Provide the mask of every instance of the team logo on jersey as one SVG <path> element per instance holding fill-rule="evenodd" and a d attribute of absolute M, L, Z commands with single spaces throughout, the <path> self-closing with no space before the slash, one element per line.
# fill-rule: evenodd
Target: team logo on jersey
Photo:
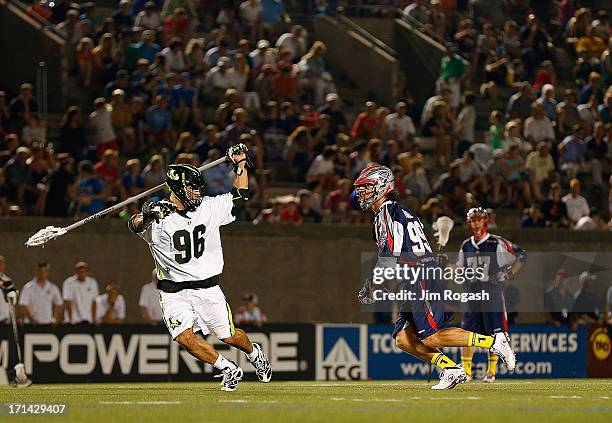
<path fill-rule="evenodd" d="M 180 327 L 181 323 L 178 319 L 169 318 L 168 321 L 169 321 L 169 325 L 170 329 L 175 329 L 179 327 Z"/>

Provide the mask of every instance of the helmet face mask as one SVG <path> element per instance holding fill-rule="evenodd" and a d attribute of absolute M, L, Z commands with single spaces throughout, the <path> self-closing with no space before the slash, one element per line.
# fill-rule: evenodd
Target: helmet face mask
<path fill-rule="evenodd" d="M 206 188 L 206 184 L 203 176 L 198 169 L 190 165 L 179 164 L 179 165 L 174 164 L 169 166 L 166 177 L 166 184 L 172 193 L 183 205 L 187 210 L 192 211 L 196 209 L 201 204 Z"/>
<path fill-rule="evenodd" d="M 356 190 L 358 202 L 362 210 L 368 210 L 378 201 L 394 189 L 394 179 L 393 174 L 390 169 L 384 166 L 380 166 L 376 165 L 367 167 L 361 172 L 354 184 Z"/>
<path fill-rule="evenodd" d="M 467 212 L 466 221 L 471 232 L 476 240 L 482 239 L 488 232 L 488 213 L 481 207 L 471 209 Z"/>

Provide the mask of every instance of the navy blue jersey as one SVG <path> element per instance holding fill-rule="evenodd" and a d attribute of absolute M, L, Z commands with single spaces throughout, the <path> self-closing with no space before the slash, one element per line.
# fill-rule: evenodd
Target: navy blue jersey
<path fill-rule="evenodd" d="M 386 201 L 379 209 L 374 218 L 373 235 L 378 247 L 378 252 L 379 256 L 390 257 L 392 256 L 406 260 L 415 260 L 431 254 L 432 250 L 423 230 L 423 225 L 415 213 L 398 202 L 392 201 Z"/>
<path fill-rule="evenodd" d="M 471 237 L 467 239 L 462 243 L 457 260 L 457 267 L 484 268 L 484 273 L 483 278 L 477 280 L 483 282 L 494 281 L 494 276 L 504 268 L 512 264 L 518 259 L 523 259 L 525 252 L 519 247 L 500 236 L 491 234 L 487 234 L 484 238 L 477 242 Z"/>

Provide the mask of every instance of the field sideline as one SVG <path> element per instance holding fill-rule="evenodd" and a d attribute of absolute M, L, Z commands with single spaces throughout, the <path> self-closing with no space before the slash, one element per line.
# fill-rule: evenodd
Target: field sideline
<path fill-rule="evenodd" d="M 1 403 L 66 403 L 69 407 L 68 414 L 62 417 L 22 416 L 7 416 L 6 405 L 0 415 L 1 422 L 24 421 L 108 423 L 117 422 L 173 423 L 182 421 L 197 422 L 246 422 L 250 423 L 285 422 L 407 422 L 414 421 L 479 422 L 489 420 L 495 422 L 597 422 L 612 421 L 612 379 L 580 380 L 558 380 L 524 380 L 500 381 L 492 385 L 477 383 L 462 386 L 450 391 L 431 391 L 427 383 L 418 381 L 352 382 L 274 382 L 267 384 L 252 382 L 241 383 L 238 391 L 231 393 L 220 392 L 218 383 L 162 383 L 35 385 L 26 389 L 0 388 Z"/>

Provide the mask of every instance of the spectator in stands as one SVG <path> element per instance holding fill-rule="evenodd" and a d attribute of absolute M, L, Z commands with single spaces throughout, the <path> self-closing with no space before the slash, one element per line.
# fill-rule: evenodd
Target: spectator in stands
<path fill-rule="evenodd" d="M 555 139 L 555 134 L 553 125 L 551 121 L 544 113 L 544 109 L 542 105 L 534 102 L 531 107 L 532 111 L 530 116 L 526 119 L 524 127 L 524 136 L 528 141 L 534 145 L 542 141 L 549 142 L 553 142 Z"/>
<path fill-rule="evenodd" d="M 99 293 L 98 283 L 95 278 L 88 275 L 89 268 L 86 262 L 81 261 L 75 264 L 75 274 L 67 278 L 64 282 L 62 288 L 63 297 L 65 308 L 65 319 L 66 323 L 75 325 L 92 323 L 92 317 L 90 311 L 92 302 Z"/>
<path fill-rule="evenodd" d="M 161 25 L 161 19 L 158 11 L 157 11 L 155 3 L 151 1 L 147 1 L 144 6 L 144 9 L 137 14 L 134 21 L 134 26 L 146 29 L 158 29 Z"/>
<path fill-rule="evenodd" d="M 243 33 L 248 34 L 249 39 L 254 42 L 257 40 L 262 38 L 263 34 L 262 17 L 263 9 L 260 0 L 246 0 L 241 3 L 239 7 L 239 16 L 243 24 L 242 29 Z"/>
<path fill-rule="evenodd" d="M 547 227 L 558 228 L 565 228 L 569 226 L 569 220 L 567 214 L 567 208 L 561 197 L 561 188 L 560 184 L 555 182 L 551 184 L 548 198 L 544 202 L 542 208 Z"/>
<path fill-rule="evenodd" d="M 556 111 L 557 103 L 555 99 L 555 87 L 551 84 L 544 84 L 541 91 L 541 96 L 535 101 L 543 106 L 545 116 L 551 120 L 551 121 L 555 121 L 556 115 Z"/>
<path fill-rule="evenodd" d="M 424 142 L 424 148 L 434 149 L 439 153 L 438 158 L 440 164 L 444 165 L 450 162 L 452 147 L 452 142 L 451 135 L 455 132 L 454 123 L 446 102 L 442 101 L 436 101 L 433 105 L 431 118 L 429 117 L 422 128 L 422 136 L 429 140 Z"/>
<path fill-rule="evenodd" d="M 527 74 L 531 76 L 534 72 L 536 66 L 546 60 L 550 60 L 552 57 L 551 51 L 553 48 L 552 40 L 543 23 L 533 14 L 527 15 L 527 22 L 525 26 L 521 31 L 520 38 L 524 46 L 523 53 L 523 60 L 526 66 Z"/>
<path fill-rule="evenodd" d="M 36 325 L 56 325 L 62 322 L 62 309 L 63 303 L 59 288 L 48 279 L 50 267 L 46 262 L 38 262 L 36 269 L 36 276 L 23 286 L 19 298 L 19 302 L 20 314 L 23 316 L 25 323 Z"/>
<path fill-rule="evenodd" d="M 595 72 L 590 72 L 588 79 L 588 83 L 582 87 L 580 94 L 579 103 L 584 104 L 590 101 L 592 96 L 595 96 L 595 101 L 597 105 L 601 104 L 604 96 L 604 92 L 601 86 L 601 77 L 599 73 Z"/>
<path fill-rule="evenodd" d="M 564 100 L 557 105 L 556 111 L 557 115 L 556 120 L 556 130 L 558 134 L 564 136 L 569 134 L 573 129 L 574 125 L 578 123 L 578 107 L 576 103 L 576 96 L 572 89 L 565 89 Z"/>
<path fill-rule="evenodd" d="M 166 39 L 170 39 L 174 37 L 177 37 L 183 40 L 187 40 L 190 39 L 191 31 L 191 22 L 189 17 L 185 8 L 181 7 L 178 7 L 174 9 L 173 13 L 165 18 L 163 26 Z"/>
<path fill-rule="evenodd" d="M 352 181 L 348 179 L 341 179 L 337 181 L 335 190 L 329 192 L 325 199 L 323 207 L 324 207 L 324 218 L 326 222 L 343 223 L 350 223 L 350 201 L 349 197 L 352 189 Z"/>
<path fill-rule="evenodd" d="M 261 327 L 267 320 L 265 315 L 258 306 L 258 296 L 255 294 L 247 294 L 242 297 L 243 305 L 239 307 L 235 316 L 235 323 L 240 326 L 248 325 L 257 327 Z"/>
<path fill-rule="evenodd" d="M 395 140 L 399 142 L 403 151 L 407 146 L 408 142 L 412 140 L 417 131 L 411 118 L 406 115 L 406 102 L 398 102 L 395 108 L 395 112 L 390 114 L 385 117 L 386 131 L 386 138 Z"/>
<path fill-rule="evenodd" d="M 174 147 L 174 132 L 171 125 L 172 119 L 171 113 L 167 110 L 168 98 L 162 95 L 157 95 L 155 99 L 155 103 L 147 110 L 145 118 L 146 130 L 149 136 L 149 141 L 157 150 L 163 146 Z"/>
<path fill-rule="evenodd" d="M 27 211 L 32 205 L 36 203 L 37 198 L 36 194 L 37 192 L 36 188 L 32 183 L 32 176 L 29 168 L 27 162 L 31 155 L 31 149 L 22 146 L 17 148 L 15 156 L 6 162 L 3 168 L 6 179 L 8 191 L 8 198 L 16 203 L 23 211 Z"/>
<path fill-rule="evenodd" d="M 130 29 L 134 26 L 134 19 L 130 12 L 130 0 L 120 0 L 118 9 L 113 12 L 112 17 L 116 30 L 119 32 Z"/>
<path fill-rule="evenodd" d="M 107 195 L 102 182 L 95 176 L 95 172 L 91 161 L 83 161 L 79 163 L 79 173 L 77 181 L 76 196 L 76 204 L 77 202 L 76 212 L 77 216 L 90 216 L 102 210 L 105 206 Z"/>
<path fill-rule="evenodd" d="M 425 25 L 428 25 L 430 22 L 430 14 L 428 9 L 423 0 L 413 0 L 411 4 L 407 6 L 403 11 L 405 16 L 412 18 L 420 22 Z"/>
<path fill-rule="evenodd" d="M 96 64 L 96 56 L 94 53 L 94 41 L 88 37 L 81 38 L 76 46 L 74 58 L 78 69 L 79 75 L 84 86 L 87 87 L 91 85 Z"/>
<path fill-rule="evenodd" d="M 555 169 L 555 166 L 550 151 L 549 143 L 542 141 L 537 144 L 537 150 L 530 152 L 527 156 L 524 167 L 528 174 L 528 178 L 531 183 L 531 191 L 536 201 L 543 201 L 542 188 L 543 182 L 550 178 L 551 174 Z"/>
<path fill-rule="evenodd" d="M 576 177 L 580 169 L 584 167 L 583 158 L 586 148 L 584 141 L 584 137 L 585 133 L 584 128 L 578 124 L 574 127 L 572 135 L 568 135 L 558 146 L 559 154 L 560 167 L 568 177 L 572 179 Z"/>
<path fill-rule="evenodd" d="M 325 115 L 329 117 L 329 128 L 330 136 L 335 138 L 338 133 L 343 133 L 347 131 L 348 125 L 346 116 L 341 107 L 341 101 L 339 97 L 336 93 L 328 93 L 325 99 L 326 103 L 318 110 L 319 115 Z"/>
<path fill-rule="evenodd" d="M 325 94 L 324 92 L 325 84 L 322 78 L 325 71 L 325 64 L 323 58 L 327 48 L 324 43 L 320 41 L 316 41 L 307 53 L 303 56 L 298 64 L 300 71 L 301 84 L 304 89 L 312 94 L 313 101 L 316 106 L 320 105 L 324 102 Z"/>
<path fill-rule="evenodd" d="M 306 182 L 317 182 L 324 187 L 331 187 L 335 181 L 334 168 L 334 159 L 336 155 L 336 152 L 333 146 L 323 146 L 322 153 L 315 157 L 306 175 Z"/>
<path fill-rule="evenodd" d="M 521 220 L 521 228 L 545 228 L 545 220 L 541 208 L 539 204 L 532 204 L 525 212 Z"/>
<path fill-rule="evenodd" d="M 83 32 L 79 23 L 79 12 L 74 9 L 69 9 L 66 14 L 66 19 L 58 24 L 57 28 L 65 33 L 66 33 L 68 42 L 73 46 L 77 44 L 80 39 L 84 36 Z"/>
<path fill-rule="evenodd" d="M 105 287 L 105 293 L 98 295 L 91 303 L 91 314 L 93 323 L 97 326 L 102 324 L 107 325 L 116 325 L 121 324 L 125 321 L 126 315 L 126 308 L 124 296 L 120 294 L 119 288 L 115 285 L 110 284 Z"/>
<path fill-rule="evenodd" d="M 521 83 L 518 92 L 511 96 L 508 102 L 507 109 L 507 115 L 509 119 L 514 119 L 519 118 L 523 120 L 527 119 L 531 113 L 533 100 L 533 90 L 529 83 Z"/>
<path fill-rule="evenodd" d="M 587 30 L 586 34 L 579 38 L 578 42 L 576 44 L 576 50 L 580 49 L 584 49 L 588 55 L 588 59 L 593 59 L 598 60 L 606 48 L 606 42 L 597 35 L 592 25 L 590 25 Z"/>
<path fill-rule="evenodd" d="M 10 122 L 10 127 L 11 129 L 20 131 L 29 121 L 32 113 L 38 112 L 36 100 L 33 97 L 33 86 L 29 83 L 24 83 L 20 85 L 19 95 L 11 100 L 9 104 Z"/>
<path fill-rule="evenodd" d="M 581 285 L 578 291 L 574 294 L 575 300 L 573 308 L 577 324 L 591 324 L 600 323 L 601 319 L 601 302 L 597 295 L 594 291 L 591 284 L 596 278 L 597 276 L 588 271 L 583 271 L 579 276 L 578 280 Z"/>
<path fill-rule="evenodd" d="M 313 206 L 312 196 L 312 192 L 305 189 L 297 191 L 298 207 L 303 223 L 318 223 L 322 221 L 321 215 Z"/>
<path fill-rule="evenodd" d="M 287 13 L 284 5 L 283 0 L 260 0 L 262 7 L 262 14 L 261 18 L 264 29 L 268 34 L 278 34 L 283 30 L 285 26 L 291 23 L 291 19 Z"/>
<path fill-rule="evenodd" d="M 122 188 L 122 199 L 134 196 L 144 191 L 144 182 L 141 176 L 141 164 L 139 159 L 130 159 L 126 164 L 126 169 L 122 176 L 121 182 Z"/>
<path fill-rule="evenodd" d="M 67 217 L 69 214 L 69 209 L 71 204 L 76 198 L 75 182 L 76 180 L 73 169 L 74 165 L 74 161 L 71 156 L 66 153 L 61 153 L 57 155 L 58 167 L 50 172 L 48 186 L 48 191 L 46 197 L 45 216 L 60 217 Z"/>
<path fill-rule="evenodd" d="M 81 112 L 79 108 L 75 106 L 71 106 L 67 110 L 63 117 L 60 130 L 60 141 L 58 146 L 56 147 L 58 152 L 66 153 L 78 160 L 82 157 L 87 146 L 87 141 L 84 128 L 81 121 Z"/>
<path fill-rule="evenodd" d="M 580 182 L 576 179 L 572 179 L 569 184 L 571 192 L 563 197 L 562 200 L 566 205 L 568 217 L 572 226 L 572 228 L 581 217 L 589 215 L 590 211 L 589 205 L 584 197 L 580 195 Z"/>
<path fill-rule="evenodd" d="M 291 29 L 291 31 L 283 34 L 279 37 L 275 45 L 278 50 L 282 52 L 285 51 L 289 52 L 288 59 L 293 62 L 295 62 L 301 58 L 306 52 L 306 44 L 305 29 L 300 25 L 294 25 Z"/>
<path fill-rule="evenodd" d="M 157 271 L 153 268 L 151 275 L 151 281 L 143 285 L 140 291 L 139 300 L 138 304 L 140 308 L 142 319 L 147 323 L 154 326 L 158 325 L 163 321 L 163 317 L 159 301 L 159 292 L 157 288 Z"/>
<path fill-rule="evenodd" d="M 556 272 L 554 281 L 544 294 L 544 307 L 547 317 L 547 322 L 556 326 L 566 325 L 570 326 L 573 322 L 573 317 L 572 312 L 574 304 L 574 296 L 569 290 L 567 279 L 568 273 L 565 268 L 561 268 Z"/>
<path fill-rule="evenodd" d="M 165 57 L 165 71 L 179 74 L 187 70 L 187 62 L 183 46 L 183 42 L 181 38 L 177 37 L 173 37 L 170 41 L 167 47 L 161 50 L 160 54 Z"/>
<path fill-rule="evenodd" d="M 475 94 L 471 91 L 467 91 L 462 98 L 462 107 L 457 118 L 457 129 L 459 136 L 459 142 L 457 148 L 457 154 L 462 156 L 465 150 L 467 150 L 475 141 L 475 129 L 477 114 L 474 104 L 476 100 Z"/>
<path fill-rule="evenodd" d="M 112 105 L 107 103 L 105 98 L 99 97 L 94 102 L 94 111 L 89 115 L 89 120 L 92 130 L 98 156 L 102 156 L 104 152 L 108 149 L 118 150 L 117 138 L 112 123 L 112 115 L 113 109 Z"/>
<path fill-rule="evenodd" d="M 135 45 L 138 52 L 138 58 L 141 59 L 143 58 L 148 60 L 150 64 L 151 63 L 155 63 L 156 56 L 161 50 L 160 46 L 155 41 L 155 31 L 151 30 L 147 30 L 142 32 L 142 40 Z"/>
<path fill-rule="evenodd" d="M 602 221 L 602 219 L 598 210 L 594 208 L 591 208 L 590 213 L 587 215 L 580 218 L 576 223 L 573 229 L 581 231 L 591 230 L 607 229 L 606 223 Z"/>

